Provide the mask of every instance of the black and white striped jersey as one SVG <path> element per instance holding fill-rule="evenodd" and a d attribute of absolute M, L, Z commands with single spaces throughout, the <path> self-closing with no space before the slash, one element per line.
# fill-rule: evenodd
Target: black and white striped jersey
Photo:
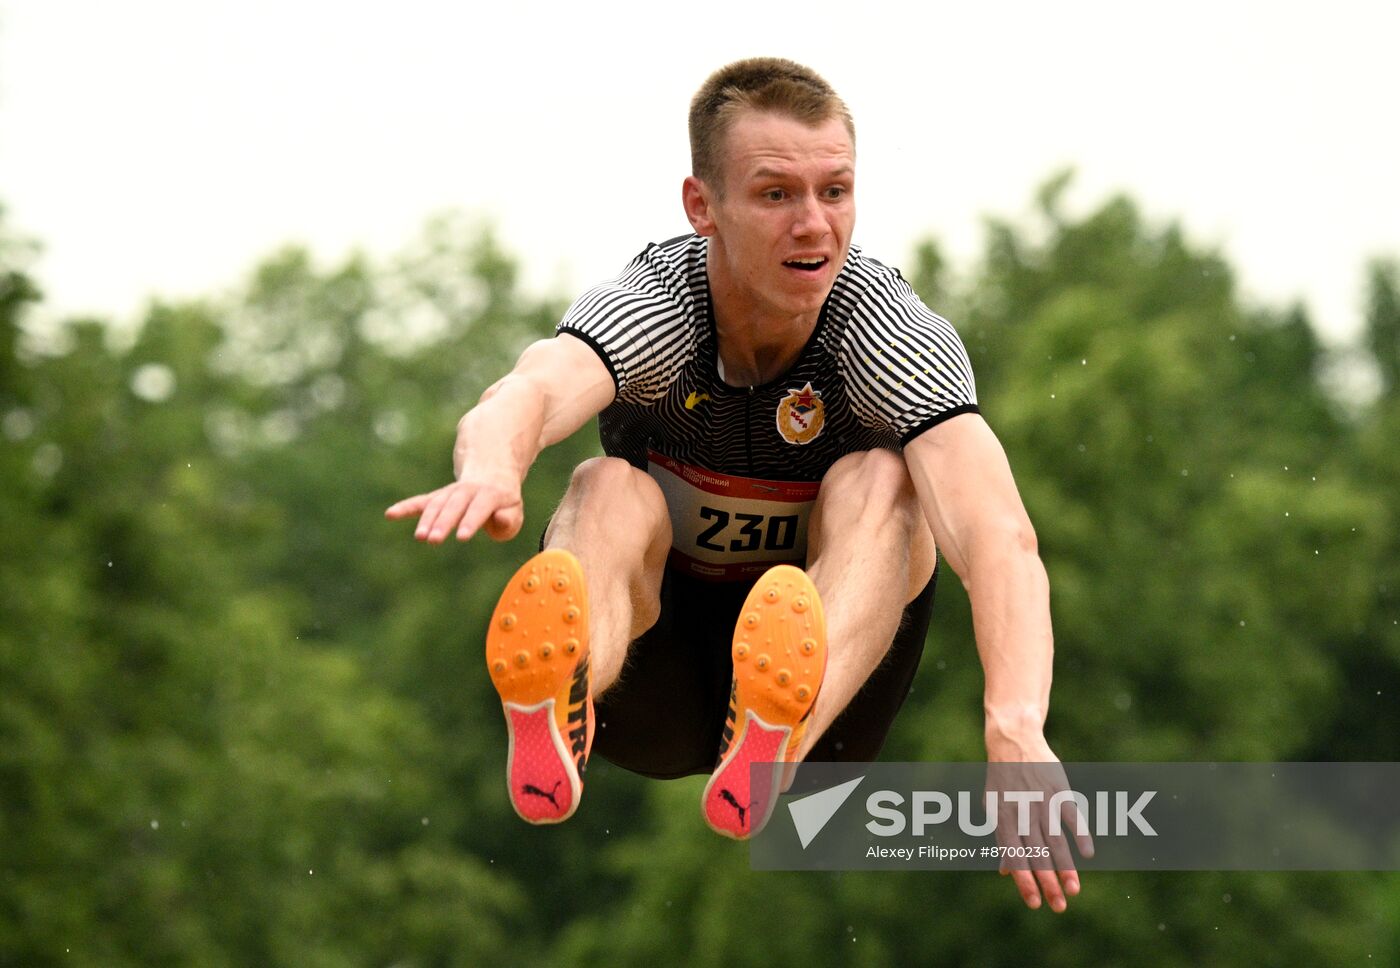
<path fill-rule="evenodd" d="M 618 396 L 599 416 L 604 451 L 646 470 L 649 456 L 662 455 L 688 466 L 752 478 L 793 482 L 817 482 L 837 459 L 849 453 L 881 447 L 898 449 L 927 429 L 957 414 L 977 411 L 974 378 L 961 340 L 948 322 L 929 310 L 897 271 L 867 256 L 853 244 L 807 345 L 786 375 L 758 387 L 734 387 L 719 378 L 717 344 L 706 273 L 707 239 L 687 236 L 645 248 L 614 281 L 595 287 L 574 302 L 556 329 L 590 343 L 612 373 Z"/>

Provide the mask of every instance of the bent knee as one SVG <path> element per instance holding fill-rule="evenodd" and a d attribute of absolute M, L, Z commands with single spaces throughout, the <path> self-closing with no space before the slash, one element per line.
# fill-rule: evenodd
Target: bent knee
<path fill-rule="evenodd" d="M 855 540 L 889 542 L 887 550 L 908 563 L 910 583 L 907 601 L 916 596 L 928 582 L 936 564 L 936 547 L 903 456 L 895 451 L 876 449 L 846 455 L 834 464 L 823 478 L 809 533 L 809 556 L 819 555 L 826 543 Z"/>
<path fill-rule="evenodd" d="M 669 519 L 664 496 L 658 484 L 647 474 L 619 458 L 605 456 L 587 459 L 573 470 L 566 500 L 574 499 L 590 512 L 607 514 L 612 520 L 634 520 L 640 515 L 650 526 L 645 531 L 664 525 L 669 535 Z"/>
<path fill-rule="evenodd" d="M 618 486 L 627 486 L 633 475 L 641 473 L 626 461 L 616 457 L 600 456 L 585 460 L 576 466 L 571 474 L 571 484 L 579 487 L 607 489 Z"/>
<path fill-rule="evenodd" d="M 837 461 L 824 475 L 821 486 L 821 493 L 854 504 L 876 503 L 883 508 L 899 504 L 917 505 L 913 483 L 902 455 L 894 451 L 885 449 L 874 449 L 848 454 Z"/>

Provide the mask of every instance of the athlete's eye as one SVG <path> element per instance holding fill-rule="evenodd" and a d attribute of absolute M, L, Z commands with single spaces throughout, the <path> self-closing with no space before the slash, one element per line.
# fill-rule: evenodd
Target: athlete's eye
<path fill-rule="evenodd" d="M 843 186 L 831 186 L 825 192 L 827 199 L 836 200 L 844 197 L 847 193 L 847 189 Z"/>
<path fill-rule="evenodd" d="M 787 194 L 781 189 L 771 189 L 763 192 L 763 196 L 766 200 L 776 202 L 783 201 Z"/>

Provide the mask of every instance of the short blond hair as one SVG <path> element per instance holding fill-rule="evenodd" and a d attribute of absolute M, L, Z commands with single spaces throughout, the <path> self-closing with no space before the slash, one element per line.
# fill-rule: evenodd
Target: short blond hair
<path fill-rule="evenodd" d="M 722 152 L 725 135 L 737 116 L 747 109 L 778 113 L 813 127 L 836 117 L 843 122 L 854 145 L 855 129 L 849 109 L 828 83 L 813 70 L 790 60 L 764 57 L 733 62 L 711 74 L 692 99 L 689 115 L 689 131 L 693 175 L 723 191 Z"/>

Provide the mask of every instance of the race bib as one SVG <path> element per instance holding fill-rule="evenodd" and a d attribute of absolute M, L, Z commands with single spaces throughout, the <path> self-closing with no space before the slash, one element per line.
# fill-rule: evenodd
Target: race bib
<path fill-rule="evenodd" d="M 689 574 L 708 580 L 725 581 L 755 576 L 776 564 L 805 562 L 808 520 L 820 486 L 818 482 L 787 482 L 756 479 L 725 474 L 686 464 L 649 450 L 648 474 L 658 483 L 665 497 L 673 529 L 671 564 Z"/>

